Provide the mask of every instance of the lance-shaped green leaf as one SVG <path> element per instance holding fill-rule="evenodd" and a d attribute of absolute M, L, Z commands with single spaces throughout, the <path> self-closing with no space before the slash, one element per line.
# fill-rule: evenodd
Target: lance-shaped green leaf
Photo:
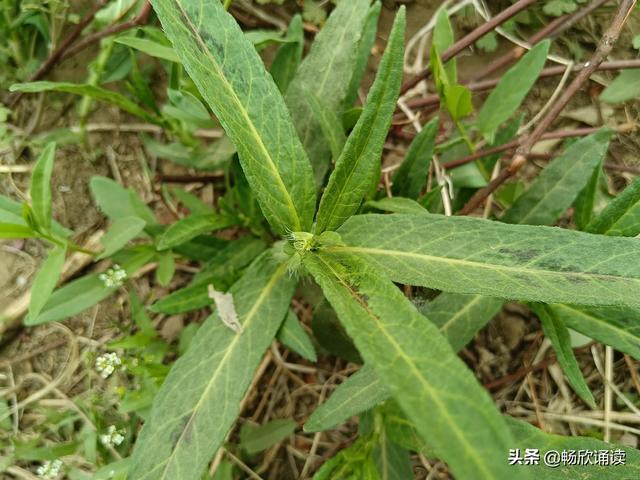
<path fill-rule="evenodd" d="M 539 450 L 542 460 L 546 453 L 552 451 L 550 458 L 551 464 L 560 460 L 563 452 L 588 452 L 584 463 L 572 462 L 559 463 L 555 466 L 547 466 L 543 460 L 538 464 L 528 466 L 527 470 L 533 472 L 534 478 L 542 480 L 563 480 L 567 479 L 592 480 L 626 480 L 640 477 L 640 452 L 636 449 L 606 442 L 589 437 L 561 436 L 547 433 L 525 422 L 512 418 L 505 418 L 515 439 L 514 448 L 519 448 L 523 456 L 525 449 L 535 448 Z"/>
<path fill-rule="evenodd" d="M 546 336 L 550 341 L 556 354 L 559 364 L 566 375 L 569 382 L 578 395 L 593 408 L 596 406 L 594 398 L 586 383 L 572 349 L 570 335 L 568 330 L 560 318 L 555 316 L 553 310 L 542 304 L 532 304 L 531 307 L 541 321 L 542 327 Z"/>
<path fill-rule="evenodd" d="M 433 43 L 436 52 L 440 55 L 448 48 L 453 45 L 454 41 L 455 41 L 453 29 L 446 8 L 439 8 L 435 15 L 436 19 L 433 32 Z M 444 67 L 449 81 L 454 84 L 457 83 L 457 70 L 456 59 L 454 57 L 446 63 Z"/>
<path fill-rule="evenodd" d="M 24 225 L 9 223 L 0 223 L 0 239 L 28 238 L 32 238 L 38 235 L 31 227 Z"/>
<path fill-rule="evenodd" d="M 108 257 L 126 246 L 128 242 L 132 240 L 142 232 L 146 223 L 143 219 L 133 216 L 119 218 L 113 223 L 110 228 L 101 239 L 104 250 L 96 259 L 102 259 Z"/>
<path fill-rule="evenodd" d="M 328 144 L 333 158 L 338 160 L 346 142 L 346 137 L 343 128 L 342 121 L 336 116 L 335 112 L 329 109 L 324 101 L 317 96 L 314 92 L 308 90 L 308 101 L 325 138 Z"/>
<path fill-rule="evenodd" d="M 345 110 L 351 108 L 357 100 L 358 94 L 358 90 L 364 77 L 371 52 L 375 43 L 378 21 L 381 10 L 381 3 L 377 0 L 369 9 L 358 44 L 353 72 L 351 78 L 344 101 Z"/>
<path fill-rule="evenodd" d="M 328 400 L 316 409 L 304 425 L 304 430 L 308 432 L 314 432 L 326 430 L 339 425 L 349 418 L 375 406 L 388 398 L 389 394 L 383 383 L 370 365 L 365 365 L 349 377 L 338 387 Z"/>
<path fill-rule="evenodd" d="M 288 230 L 305 231 L 310 230 L 315 204 L 315 189 L 312 170 L 280 93 L 251 42 L 247 39 L 232 16 L 225 11 L 220 1 L 206 2 L 199 0 L 157 0 L 152 3 L 165 31 L 188 73 L 236 146 L 245 175 L 254 192 L 269 223 L 279 234 Z"/>
<path fill-rule="evenodd" d="M 370 214 L 351 217 L 338 232 L 346 245 L 327 248 L 326 252 L 358 254 L 381 266 L 392 280 L 407 284 L 423 286 L 456 293 L 473 293 L 510 299 L 592 305 L 625 305 L 640 308 L 640 243 L 633 239 L 601 236 L 543 226 L 512 225 L 466 217 L 448 217 L 430 214 L 413 215 L 395 214 L 386 215 Z"/>
<path fill-rule="evenodd" d="M 207 213 L 188 216 L 172 224 L 158 240 L 158 250 L 165 250 L 184 243 L 202 234 L 230 227 L 236 223 L 235 219 L 226 216 L 213 213 Z"/>
<path fill-rule="evenodd" d="M 39 157 L 33 170 L 32 174 L 30 190 L 31 204 L 36 221 L 39 226 L 46 230 L 51 226 L 52 202 L 51 186 L 50 186 L 56 146 L 55 143 L 49 143 L 45 148 Z"/>
<path fill-rule="evenodd" d="M 289 310 L 281 327 L 277 335 L 278 340 L 285 346 L 307 359 L 313 362 L 317 361 L 316 353 L 312 342 L 309 336 L 303 328 L 295 313 L 291 310 Z"/>
<path fill-rule="evenodd" d="M 66 248 L 57 246 L 50 251 L 35 277 L 31 287 L 31 295 L 28 313 L 28 317 L 35 319 L 37 317 L 51 295 L 60 277 L 64 264 Z M 25 323 L 29 322 L 28 318 Z"/>
<path fill-rule="evenodd" d="M 444 292 L 437 297 L 420 308 L 421 312 L 434 323 L 448 340 L 454 350 L 458 351 L 471 341 L 477 332 L 485 326 L 501 309 L 504 302 L 498 298 L 475 295 L 468 295 Z"/>
<path fill-rule="evenodd" d="M 484 103 L 477 117 L 476 124 L 484 136 L 491 141 L 497 128 L 514 114 L 536 81 L 546 61 L 550 45 L 550 40 L 544 40 L 535 46 L 501 77 L 500 81 Z"/>
<path fill-rule="evenodd" d="M 156 224 L 156 221 L 153 213 L 149 208 L 138 196 L 131 188 L 125 188 L 115 181 L 105 177 L 95 176 L 90 179 L 90 189 L 95 202 L 103 213 L 112 220 L 115 221 L 123 217 L 136 216 L 141 218 L 146 221 L 148 225 Z"/>
<path fill-rule="evenodd" d="M 412 199 L 401 197 L 392 197 L 390 198 L 386 197 L 379 200 L 373 200 L 366 202 L 364 206 L 369 208 L 392 213 L 411 213 L 415 214 L 428 213 L 428 211 L 419 203 Z"/>
<path fill-rule="evenodd" d="M 540 225 L 552 225 L 574 201 L 589 181 L 595 169 L 600 165 L 608 149 L 610 132 L 602 131 L 579 140 L 573 144 L 560 156 L 555 159 L 543 170 L 539 176 L 505 213 L 501 220 L 508 223 L 514 223 Z"/>
<path fill-rule="evenodd" d="M 308 55 L 304 58 L 288 88 L 286 96 L 286 103 L 290 111 L 299 136 L 313 166 L 317 186 L 323 182 L 329 166 L 330 152 L 319 125 L 307 100 L 307 91 L 311 90 L 324 100 L 330 110 L 340 113 L 352 74 L 358 43 L 367 13 L 370 0 L 351 0 L 338 3 L 312 44 Z"/>
<path fill-rule="evenodd" d="M 280 46 L 272 63 L 270 72 L 274 80 L 280 91 L 284 94 L 287 90 L 289 85 L 294 77 L 302 58 L 304 46 L 304 33 L 301 15 L 297 14 L 291 20 L 288 29 L 286 37 L 289 41 Z"/>
<path fill-rule="evenodd" d="M 180 60 L 173 49 L 173 48 L 162 44 L 154 40 L 130 36 L 122 36 L 114 40 L 114 41 L 140 51 L 150 56 L 172 62 L 180 63 Z"/>
<path fill-rule="evenodd" d="M 175 363 L 157 395 L 149 418 L 145 424 L 135 445 L 131 470 L 128 479 L 189 480 L 200 478 L 207 464 L 220 446 L 239 413 L 241 401 L 266 350 L 272 341 L 288 309 L 295 285 L 288 275 L 286 264 L 275 264 L 270 252 L 265 252 L 252 265 L 241 279 L 230 289 L 243 333 L 237 334 L 224 324 L 217 312 L 210 316 L 200 328 L 186 353 Z"/>
<path fill-rule="evenodd" d="M 274 419 L 263 425 L 256 426 L 246 423 L 241 427 L 239 436 L 240 438 L 240 447 L 250 455 L 254 455 L 265 450 L 289 437 L 296 428 L 296 422 L 290 419 Z"/>
<path fill-rule="evenodd" d="M 29 83 L 15 84 L 10 87 L 10 91 L 17 91 L 29 93 L 36 93 L 46 91 L 55 91 L 90 97 L 95 100 L 112 104 L 124 111 L 151 123 L 162 125 L 162 120 L 158 117 L 149 113 L 120 93 L 89 84 L 78 84 L 63 82 L 38 81 Z"/>
<path fill-rule="evenodd" d="M 640 361 L 640 310 L 622 307 L 584 307 L 566 304 L 552 304 L 548 306 L 555 316 L 571 328 L 602 343 L 612 346 L 617 350 L 628 354 Z"/>
<path fill-rule="evenodd" d="M 615 236 L 635 236 L 640 234 L 640 176 L 621 193 L 588 225 L 587 230 L 589 232 Z"/>
<path fill-rule="evenodd" d="M 326 255 L 321 251 L 316 254 L 307 253 L 303 258 L 303 263 L 321 287 L 364 359 L 376 372 L 411 420 L 415 422 L 418 432 L 434 446 L 438 456 L 447 462 L 455 476 L 461 478 L 509 478 L 509 469 L 504 460 L 504 453 L 513 442 L 504 422 L 489 396 L 432 323 L 419 313 L 407 298 L 377 269 L 350 255 Z"/>
<path fill-rule="evenodd" d="M 418 197 L 426 183 L 430 164 L 432 159 L 434 147 L 439 125 L 439 119 L 436 117 L 426 124 L 411 143 L 404 159 L 400 167 L 393 178 L 393 184 L 392 189 L 395 195 L 410 197 L 414 199 Z"/>
<path fill-rule="evenodd" d="M 396 16 L 387 47 L 383 56 L 376 78 L 367 98 L 367 102 L 361 115 L 337 161 L 321 200 L 318 212 L 316 229 L 318 233 L 328 230 L 334 230 L 358 209 L 363 197 L 380 173 L 380 157 L 392 118 L 399 92 L 402 75 L 402 63 L 404 47 L 405 11 L 402 7 Z"/>
<path fill-rule="evenodd" d="M 574 202 L 574 212 L 573 219 L 578 229 L 584 232 L 592 219 L 598 186 L 603 176 L 602 163 L 596 166 L 589 180 Z"/>

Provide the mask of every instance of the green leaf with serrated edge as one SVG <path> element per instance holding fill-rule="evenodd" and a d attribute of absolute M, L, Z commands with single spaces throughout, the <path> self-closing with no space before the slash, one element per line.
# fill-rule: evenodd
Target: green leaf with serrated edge
<path fill-rule="evenodd" d="M 623 70 L 608 87 L 604 89 L 600 95 L 600 100 L 613 104 L 621 103 L 635 98 L 640 97 L 640 69 L 630 69 L 628 70 Z"/>
<path fill-rule="evenodd" d="M 269 448 L 290 436 L 296 428 L 296 423 L 290 419 L 274 419 L 265 424 L 256 426 L 246 423 L 241 427 L 239 435 L 240 439 L 240 447 L 250 455 L 253 455 Z"/>
<path fill-rule="evenodd" d="M 136 216 L 141 218 L 149 224 L 156 223 L 153 213 L 135 193 L 132 189 L 123 187 L 115 181 L 106 177 L 95 176 L 90 179 L 90 190 L 95 202 L 103 213 L 112 220 L 115 221 L 123 217 Z"/>
<path fill-rule="evenodd" d="M 370 0 L 351 0 L 338 3 L 312 44 L 308 55 L 304 58 L 288 88 L 285 99 L 298 134 L 313 166 L 316 186 L 320 186 L 323 182 L 330 163 L 330 152 L 324 136 L 307 101 L 307 91 L 312 91 L 325 101 L 330 110 L 340 113 L 353 70 L 358 44 L 367 13 Z"/>
<path fill-rule="evenodd" d="M 51 181 L 56 147 L 55 143 L 48 143 L 37 160 L 32 172 L 30 191 L 31 204 L 37 224 L 45 230 L 49 229 L 51 225 L 52 205 Z"/>
<path fill-rule="evenodd" d="M 593 212 L 598 186 L 603 173 L 602 168 L 602 162 L 596 166 L 587 184 L 578 195 L 574 203 L 574 212 L 573 219 L 579 230 L 584 231 L 593 218 Z"/>
<path fill-rule="evenodd" d="M 351 108 L 357 100 L 359 88 L 365 75 L 370 55 L 375 43 L 379 16 L 381 11 L 381 2 L 375 1 L 373 5 L 369 8 L 358 44 L 353 71 L 345 97 L 343 104 L 345 109 Z"/>
<path fill-rule="evenodd" d="M 574 201 L 588 182 L 594 171 L 600 164 L 606 154 L 609 144 L 610 132 L 602 131 L 579 140 L 566 149 L 562 155 L 554 159 L 541 173 L 529 187 L 504 214 L 501 220 L 507 223 L 515 223 L 537 225 L 552 225 Z"/>
<path fill-rule="evenodd" d="M 324 101 L 317 96 L 313 91 L 307 91 L 307 98 L 310 106 L 329 146 L 333 158 L 338 160 L 346 142 L 346 137 L 343 128 L 342 122 L 333 111 L 329 109 Z"/>
<path fill-rule="evenodd" d="M 57 321 L 73 316 L 87 309 L 105 299 L 117 291 L 119 287 L 106 287 L 97 273 L 84 276 L 67 284 L 53 292 L 37 317 L 28 316 L 25 320 L 25 325 L 30 326 Z M 130 276 L 142 266 L 153 258 L 154 252 L 150 249 L 146 255 L 138 255 L 130 261 L 121 263 L 121 267 Z"/>
<path fill-rule="evenodd" d="M 552 304 L 548 306 L 552 313 L 570 328 L 579 332 L 607 345 L 611 345 L 616 349 L 640 360 L 640 310 L 623 307 L 584 307 L 566 304 Z"/>
<path fill-rule="evenodd" d="M 240 280 L 230 289 L 243 331 L 239 335 L 225 325 L 216 313 L 211 315 L 200 328 L 185 355 L 177 360 L 157 395 L 150 417 L 145 424 L 134 447 L 130 479 L 177 480 L 192 480 L 200 476 L 239 414 L 241 401 L 266 350 L 272 341 L 289 307 L 295 284 L 288 274 L 286 264 L 276 264 L 272 259 L 271 252 L 265 252 L 251 266 Z"/>
<path fill-rule="evenodd" d="M 437 326 L 442 334 L 446 337 L 454 350 L 458 351 L 471 341 L 477 332 L 485 326 L 501 309 L 504 302 L 499 298 L 443 292 L 432 301 L 423 305 L 419 310 Z"/>
<path fill-rule="evenodd" d="M 38 236 L 37 232 L 34 231 L 31 227 L 24 225 L 8 223 L 0 223 L 0 239 L 28 238 L 32 238 Z"/>
<path fill-rule="evenodd" d="M 562 320 L 554 315 L 553 310 L 549 309 L 544 304 L 530 304 L 530 307 L 540 320 L 545 336 L 548 338 L 552 345 L 559 363 L 574 391 L 591 407 L 595 409 L 596 405 L 593 395 L 586 383 L 571 347 L 571 341 L 568 330 Z"/>
<path fill-rule="evenodd" d="M 121 36 L 114 40 L 117 43 L 125 45 L 153 57 L 178 63 L 181 62 L 179 58 L 171 47 L 159 43 L 153 40 L 146 38 L 141 38 L 130 36 Z"/>
<path fill-rule="evenodd" d="M 317 218 L 316 232 L 321 233 L 326 230 L 333 230 L 339 226 L 358 209 L 363 197 L 380 173 L 380 157 L 392 118 L 400 88 L 402 76 L 402 63 L 404 47 L 405 11 L 402 7 L 397 13 L 385 52 L 362 114 L 350 135 L 331 175 L 320 202 Z"/>
<path fill-rule="evenodd" d="M 66 252 L 66 247 L 62 247 L 56 246 L 50 251 L 35 277 L 31 287 L 31 295 L 28 312 L 28 317 L 37 318 L 46 303 L 54 290 L 63 269 Z M 28 318 L 25 323 L 29 322 Z"/>
<path fill-rule="evenodd" d="M 490 398 L 433 324 L 420 314 L 406 297 L 378 270 L 351 255 L 326 255 L 321 251 L 316 254 L 305 254 L 302 262 L 318 283 L 358 348 L 366 363 L 370 364 L 410 418 L 414 421 L 421 436 L 434 445 L 439 457 L 447 462 L 455 476 L 461 478 L 508 478 L 508 468 L 503 461 L 504 453 L 513 443 L 505 424 Z"/>
<path fill-rule="evenodd" d="M 304 431 L 313 432 L 323 431 L 338 426 L 349 418 L 364 411 L 369 409 L 387 399 L 389 395 L 382 382 L 370 365 L 366 364 L 345 380 L 323 404 L 318 407 L 304 424 Z"/>
<path fill-rule="evenodd" d="M 248 236 L 233 242 L 221 250 L 206 264 L 202 268 L 189 286 L 178 290 L 160 299 L 150 307 L 151 311 L 160 313 L 173 314 L 186 312 L 206 307 L 212 304 L 207 292 L 207 286 L 211 283 L 219 290 L 226 290 L 226 286 L 230 285 L 229 279 L 233 280 L 241 269 L 247 265 L 267 247 L 263 241 Z"/>
<path fill-rule="evenodd" d="M 446 338 L 455 351 L 460 351 L 485 324 L 499 312 L 503 303 L 500 299 L 471 295 L 445 293 L 418 309 L 432 321 Z M 359 371 L 352 375 L 339 386 L 326 402 L 319 406 L 304 425 L 305 431 L 322 431 L 341 424 L 352 416 L 369 409 L 387 399 L 389 395 L 378 377 L 370 366 L 364 365 Z"/>
<path fill-rule="evenodd" d="M 635 236 L 640 234 L 640 176 L 633 183 L 626 188 L 612 201 L 607 206 L 598 216 L 593 219 L 587 227 L 586 231 L 593 233 L 616 236 Z"/>
<path fill-rule="evenodd" d="M 316 362 L 317 358 L 313 343 L 309 336 L 301 325 L 295 313 L 291 310 L 289 310 L 281 327 L 277 335 L 278 340 L 285 346 L 310 361 Z"/>
<path fill-rule="evenodd" d="M 437 134 L 439 126 L 439 120 L 436 116 L 427 124 L 422 129 L 412 141 L 402 163 L 393 178 L 392 190 L 395 195 L 416 199 L 419 195 L 426 184 L 429 168 L 432 158 Z"/>
<path fill-rule="evenodd" d="M 454 33 L 446 8 L 439 8 L 436 14 L 436 19 L 433 32 L 433 44 L 439 55 L 440 55 L 454 43 Z M 444 65 L 449 81 L 454 84 L 457 83 L 457 73 L 456 60 L 454 57 Z"/>
<path fill-rule="evenodd" d="M 38 81 L 29 83 L 15 84 L 10 87 L 10 91 L 17 91 L 29 93 L 36 93 L 46 91 L 55 91 L 90 97 L 95 100 L 112 104 L 124 111 L 151 123 L 162 125 L 163 121 L 158 117 L 149 113 L 133 102 L 124 96 L 117 92 L 88 84 L 78 84 L 63 82 Z"/>
<path fill-rule="evenodd" d="M 332 246 L 325 249 L 327 253 L 348 253 L 358 255 L 382 267 L 392 280 L 405 284 L 417 285 L 457 293 L 473 293 L 504 298 L 554 303 L 569 303 L 591 305 L 625 305 L 640 308 L 640 243 L 630 238 L 607 237 L 543 226 L 512 225 L 467 217 L 447 217 L 439 215 L 369 214 L 352 217 L 338 231 L 346 246 Z"/>
<path fill-rule="evenodd" d="M 231 15 L 224 10 L 221 2 L 213 1 L 204 3 L 200 0 L 154 0 L 153 5 L 166 33 L 189 75 L 237 148 L 242 167 L 265 216 L 275 231 L 281 233 L 288 231 L 306 231 L 310 229 L 316 201 L 312 169 L 280 94 L 252 44 L 248 41 Z"/>
<path fill-rule="evenodd" d="M 297 14 L 290 21 L 286 37 L 290 42 L 280 46 L 271 65 L 270 72 L 281 93 L 285 94 L 289 85 L 294 77 L 302 58 L 304 46 L 304 32 L 301 15 Z"/>
<path fill-rule="evenodd" d="M 514 114 L 536 81 L 546 61 L 550 46 L 550 40 L 543 40 L 535 46 L 501 77 L 500 81 L 484 103 L 476 119 L 476 125 L 485 137 L 491 142 L 497 128 Z"/>
<path fill-rule="evenodd" d="M 131 216 L 127 217 L 123 217 L 113 222 L 110 228 L 101 238 L 101 242 L 105 250 L 95 259 L 99 260 L 110 256 L 127 245 L 127 243 L 139 235 L 143 230 L 146 222 L 138 217 Z"/>
<path fill-rule="evenodd" d="M 207 213 L 188 216 L 170 225 L 169 227 L 159 239 L 157 245 L 159 250 L 165 250 L 181 244 L 190 240 L 202 234 L 230 227 L 236 224 L 236 220 L 229 217 L 213 213 Z"/>
<path fill-rule="evenodd" d="M 523 457 L 525 449 L 534 448 L 540 450 L 541 463 L 534 465 L 525 466 L 538 480 L 563 480 L 567 479 L 584 480 L 627 480 L 640 477 L 640 452 L 636 449 L 606 442 L 588 437 L 564 436 L 547 433 L 525 422 L 507 416 L 506 421 L 516 441 L 511 448 L 519 448 Z M 545 466 L 544 454 L 549 451 L 559 452 L 557 458 L 564 452 L 572 451 L 577 452 L 583 451 L 592 452 L 607 451 L 606 460 L 612 460 L 614 451 L 623 451 L 626 458 L 622 466 L 595 462 L 597 455 L 588 454 L 590 461 L 585 460 L 583 464 L 566 462 L 555 467 Z"/>
<path fill-rule="evenodd" d="M 388 198 L 386 197 L 379 200 L 372 200 L 365 203 L 365 207 L 372 209 L 394 213 L 412 213 L 416 214 L 425 213 L 429 213 L 424 207 L 414 200 L 408 198 L 398 197 L 394 197 Z"/>

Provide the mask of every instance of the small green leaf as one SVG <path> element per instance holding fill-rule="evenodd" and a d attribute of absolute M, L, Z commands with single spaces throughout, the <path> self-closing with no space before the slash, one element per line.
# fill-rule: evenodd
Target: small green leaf
<path fill-rule="evenodd" d="M 571 145 L 562 155 L 554 159 L 541 173 L 525 193 L 521 195 L 511 207 L 506 211 L 501 220 L 507 223 L 513 223 L 537 225 L 552 225 L 574 201 L 589 181 L 595 169 L 601 164 L 609 146 L 610 131 L 602 131 L 579 140 Z"/>
<path fill-rule="evenodd" d="M 188 216 L 172 224 L 158 240 L 158 250 L 165 250 L 184 243 L 202 234 L 219 230 L 233 226 L 236 222 L 235 220 L 225 216 L 217 214 L 199 214 Z"/>
<path fill-rule="evenodd" d="M 400 167 L 393 178 L 392 192 L 396 195 L 403 196 L 414 199 L 418 198 L 426 184 L 429 168 L 433 155 L 436 137 L 439 126 L 439 120 L 436 116 L 429 123 L 424 126 L 411 143 L 404 159 Z"/>
<path fill-rule="evenodd" d="M 640 69 L 629 69 L 627 70 L 623 70 L 609 86 L 603 90 L 600 96 L 600 100 L 613 104 L 619 104 L 635 98 L 640 97 Z"/>
<path fill-rule="evenodd" d="M 46 230 L 50 228 L 51 224 L 52 206 L 51 181 L 56 147 L 55 143 L 48 143 L 37 161 L 32 173 L 30 192 L 33 212 L 38 226 Z"/>
<path fill-rule="evenodd" d="M 147 225 L 151 225 L 156 223 L 153 212 L 148 208 L 132 189 L 123 187 L 113 180 L 105 177 L 95 176 L 90 179 L 90 190 L 96 203 L 103 213 L 114 222 L 123 217 L 139 217 L 146 221 Z"/>
<path fill-rule="evenodd" d="M 242 427 L 239 434 L 240 440 L 240 446 L 248 455 L 253 455 L 269 448 L 279 443 L 291 435 L 296 428 L 296 424 L 293 420 L 287 419 L 277 419 L 270 421 L 264 425 L 256 426 L 246 423 Z"/>
<path fill-rule="evenodd" d="M 23 225 L 18 224 L 4 223 L 0 223 L 0 238 L 8 239 L 19 238 L 32 238 L 38 236 L 37 232 L 34 231 L 31 227 Z"/>
<path fill-rule="evenodd" d="M 171 250 L 164 250 L 166 251 L 159 252 L 157 256 L 158 262 L 158 267 L 156 271 L 156 279 L 161 286 L 168 286 L 172 279 L 174 275 L 175 271 L 175 261 L 173 253 Z"/>
<path fill-rule="evenodd" d="M 123 248 L 132 240 L 142 232 L 145 226 L 145 221 L 139 217 L 130 216 L 120 218 L 114 222 L 106 233 L 102 236 L 101 240 L 104 250 L 96 259 L 98 260 L 106 258 Z"/>
<path fill-rule="evenodd" d="M 289 310 L 281 327 L 277 335 L 278 340 L 284 345 L 308 360 L 316 362 L 317 358 L 313 343 L 309 336 L 301 325 L 295 313 L 291 310 Z"/>
<path fill-rule="evenodd" d="M 115 42 L 125 45 L 153 57 L 178 63 L 181 61 L 174 51 L 172 47 L 161 44 L 148 38 L 141 38 L 130 36 L 122 36 L 115 39 Z"/>
<path fill-rule="evenodd" d="M 404 47 L 405 11 L 402 7 L 396 16 L 386 49 L 373 85 L 369 93 L 364 110 L 355 127 L 351 133 L 331 175 L 320 202 L 317 217 L 316 232 L 321 233 L 326 230 L 334 230 L 358 209 L 363 197 L 380 174 L 380 157 L 392 118 L 400 88 L 402 76 L 402 63 Z"/>
<path fill-rule="evenodd" d="M 24 321 L 27 325 L 29 322 L 29 318 L 36 319 L 44 306 L 50 297 L 60 277 L 64 264 L 66 252 L 66 248 L 55 246 L 49 253 L 35 277 L 31 287 L 31 295 L 28 313 L 28 318 Z"/>
<path fill-rule="evenodd" d="M 440 7 L 436 13 L 436 19 L 433 32 L 433 44 L 438 54 L 440 55 L 453 44 L 455 39 L 452 25 L 451 25 L 447 9 Z M 449 81 L 453 84 L 457 83 L 457 70 L 455 57 L 447 62 L 444 66 Z"/>
<path fill-rule="evenodd" d="M 593 233 L 616 236 L 627 236 L 632 237 L 640 234 L 640 176 L 612 201 L 607 206 L 598 216 L 593 219 L 587 227 L 586 231 Z"/>
<path fill-rule="evenodd" d="M 571 347 L 571 342 L 568 330 L 562 320 L 553 314 L 553 310 L 549 309 L 544 304 L 532 304 L 531 307 L 540 320 L 546 337 L 550 340 L 557 357 L 559 363 L 574 391 L 592 408 L 596 408 L 595 400 L 585 381 L 577 361 Z"/>
<path fill-rule="evenodd" d="M 398 197 L 394 197 L 388 198 L 386 197 L 379 200 L 365 202 L 365 207 L 393 213 L 410 213 L 419 214 L 428 212 L 424 207 L 414 200 L 408 198 Z"/>
<path fill-rule="evenodd" d="M 319 98 L 314 92 L 309 91 L 307 97 L 312 110 L 330 148 L 333 159 L 338 159 L 343 149 L 346 142 L 346 137 L 343 128 L 342 122 L 335 114 L 332 110 L 330 110 L 323 100 Z"/>
<path fill-rule="evenodd" d="M 454 121 L 458 121 L 469 115 L 473 111 L 473 107 L 471 99 L 471 91 L 466 87 L 462 85 L 452 85 L 450 86 L 445 86 L 444 90 L 445 104 Z"/>
<path fill-rule="evenodd" d="M 304 32 L 301 15 L 297 14 L 291 20 L 288 29 L 286 38 L 290 41 L 280 46 L 272 63 L 270 72 L 281 93 L 285 94 L 289 85 L 294 77 L 301 61 L 304 47 Z"/>
<path fill-rule="evenodd" d="M 598 186 L 603 175 L 602 166 L 602 162 L 596 166 L 587 184 L 579 194 L 574 203 L 574 212 L 573 219 L 579 230 L 584 231 L 593 218 L 593 212 Z"/>
<path fill-rule="evenodd" d="M 56 91 L 89 97 L 95 100 L 113 104 L 122 110 L 151 123 L 162 125 L 162 120 L 156 116 L 147 112 L 135 103 L 117 92 L 88 84 L 78 84 L 63 82 L 38 81 L 29 83 L 15 84 L 10 87 L 10 91 L 17 91 L 31 93 L 36 93 L 46 91 Z"/>
<path fill-rule="evenodd" d="M 242 400 L 266 350 L 272 341 L 289 307 L 295 284 L 287 274 L 286 264 L 276 264 L 271 257 L 271 252 L 265 252 L 252 265 L 241 279 L 230 289 L 243 330 L 243 334 L 237 334 L 225 325 L 216 313 L 210 316 L 200 328 L 186 353 L 176 361 L 156 397 L 151 413 L 138 437 L 133 451 L 130 478 L 141 480 L 190 480 L 199 478 L 237 418 Z"/>
<path fill-rule="evenodd" d="M 477 117 L 476 124 L 484 136 L 491 142 L 498 127 L 515 113 L 530 90 L 535 83 L 546 61 L 550 46 L 550 40 L 544 40 L 535 46 L 501 77 L 500 81 L 484 103 Z"/>

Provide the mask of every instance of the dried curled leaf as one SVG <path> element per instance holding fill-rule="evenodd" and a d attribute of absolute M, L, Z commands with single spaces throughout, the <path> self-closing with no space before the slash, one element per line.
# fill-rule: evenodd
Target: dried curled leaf
<path fill-rule="evenodd" d="M 231 293 L 218 292 L 213 285 L 209 283 L 208 288 L 208 296 L 214 301 L 220 318 L 225 325 L 235 332 L 239 334 L 243 333 L 242 325 L 240 324 L 234 303 L 233 296 Z"/>

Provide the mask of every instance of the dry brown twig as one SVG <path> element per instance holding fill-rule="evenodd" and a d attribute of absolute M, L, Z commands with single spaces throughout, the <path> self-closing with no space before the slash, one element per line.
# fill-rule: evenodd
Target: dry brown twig
<path fill-rule="evenodd" d="M 579 72 L 571 83 L 531 134 L 521 137 L 517 150 L 509 166 L 502 170 L 500 174 L 485 187 L 479 190 L 460 211 L 459 215 L 467 215 L 476 209 L 486 198 L 508 179 L 515 175 L 527 161 L 527 157 L 535 144 L 557 118 L 573 97 L 610 53 L 618 38 L 622 29 L 635 5 L 637 0 L 622 0 L 614 18 L 612 22 L 602 38 L 596 51 L 592 57 Z"/>

